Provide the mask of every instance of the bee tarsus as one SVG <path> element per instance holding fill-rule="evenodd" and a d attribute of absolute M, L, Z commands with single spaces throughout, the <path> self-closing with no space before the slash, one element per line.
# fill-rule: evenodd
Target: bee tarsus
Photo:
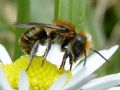
<path fill-rule="evenodd" d="M 64 67 L 66 62 L 67 56 L 68 58 L 68 53 L 66 49 L 64 56 L 63 57 L 63 58 L 62 62 L 59 69 L 65 68 Z"/>
<path fill-rule="evenodd" d="M 26 69 L 26 71 L 27 71 L 32 63 L 33 60 L 35 55 L 36 55 L 36 51 L 37 52 L 40 41 L 38 41 L 40 40 L 36 41 L 31 51 L 30 56 L 30 60 L 28 65 Z"/>

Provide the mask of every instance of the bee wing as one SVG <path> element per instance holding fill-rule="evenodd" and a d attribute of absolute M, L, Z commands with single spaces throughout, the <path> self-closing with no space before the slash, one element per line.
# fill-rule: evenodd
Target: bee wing
<path fill-rule="evenodd" d="M 63 27 L 58 26 L 50 24 L 38 23 L 28 23 L 19 22 L 15 23 L 16 26 L 22 28 L 26 28 L 39 27 L 43 27 L 47 28 L 56 29 L 62 31 L 64 30 Z"/>

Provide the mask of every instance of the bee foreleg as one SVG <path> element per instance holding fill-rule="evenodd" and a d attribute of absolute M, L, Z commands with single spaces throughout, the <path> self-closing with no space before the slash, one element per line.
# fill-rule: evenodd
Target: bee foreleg
<path fill-rule="evenodd" d="M 51 48 L 52 42 L 52 40 L 50 39 L 48 39 L 48 45 L 43 56 L 44 58 L 42 62 L 42 67 L 44 63 L 49 52 Z"/>
<path fill-rule="evenodd" d="M 68 56 L 68 51 L 66 50 L 64 55 L 63 58 L 62 62 L 59 69 L 64 68 L 66 60 Z"/>
<path fill-rule="evenodd" d="M 31 64 L 36 53 L 38 49 L 39 43 L 41 41 L 37 40 L 39 41 L 36 41 L 30 53 L 30 60 L 27 68 L 26 71 L 28 70 Z"/>
<path fill-rule="evenodd" d="M 74 57 L 73 53 L 69 53 L 69 58 L 70 70 L 71 72 L 72 68 L 73 62 L 75 58 Z"/>

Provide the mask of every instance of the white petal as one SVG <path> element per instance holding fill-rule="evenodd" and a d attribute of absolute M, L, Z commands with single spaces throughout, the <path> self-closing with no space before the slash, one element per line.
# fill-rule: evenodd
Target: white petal
<path fill-rule="evenodd" d="M 29 90 L 29 85 L 28 78 L 25 72 L 26 71 L 21 71 L 20 75 L 19 86 L 19 90 Z"/>
<path fill-rule="evenodd" d="M 3 73 L 1 66 L 0 69 L 0 90 L 12 90 L 12 89 L 9 84 L 7 80 L 5 74 L 4 76 L 4 71 Z"/>
<path fill-rule="evenodd" d="M 111 87 L 113 88 L 107 89 L 108 90 L 120 90 L 120 87 Z"/>
<path fill-rule="evenodd" d="M 64 52 L 61 52 L 60 47 L 60 45 L 54 44 L 53 44 L 50 51 L 49 52 L 47 58 L 47 60 L 56 65 L 59 67 L 62 61 L 63 56 Z M 47 45 L 44 46 L 40 45 L 37 53 L 38 56 L 42 56 L 44 53 L 47 46 Z"/>
<path fill-rule="evenodd" d="M 49 89 L 50 90 L 63 90 L 63 88 L 68 79 L 68 74 L 62 74 L 64 75 L 60 76 L 60 78 L 58 78 L 58 81 L 57 79 Z"/>
<path fill-rule="evenodd" d="M 114 74 L 106 76 L 92 80 L 85 85 L 80 89 L 84 90 L 105 90 L 112 87 L 116 86 L 120 84 L 120 73 L 116 74 Z"/>
<path fill-rule="evenodd" d="M 98 55 L 96 54 L 91 55 L 87 60 L 86 65 L 87 66 L 83 67 L 83 63 L 80 64 L 75 70 L 74 72 L 73 70 L 73 78 L 70 80 L 69 81 L 65 87 L 66 88 L 72 87 L 73 86 L 80 82 L 84 81 L 84 79 L 94 72 L 96 70 L 103 64 L 105 63 L 105 60 Z M 106 57 L 104 58 L 108 58 L 107 59 L 111 57 L 113 53 L 117 50 L 118 46 L 119 45 L 115 46 L 107 50 L 103 50 L 99 52 L 104 56 Z"/>
<path fill-rule="evenodd" d="M 91 80 L 97 77 L 95 76 L 97 75 L 93 74 L 89 76 L 83 80 L 79 82 L 73 86 L 67 87 L 69 88 L 64 88 L 64 90 L 79 90 L 81 86 L 82 86 Z M 79 78 L 78 77 L 78 79 L 79 79 Z"/>
<path fill-rule="evenodd" d="M 41 56 L 43 55 L 47 46 L 47 45 L 42 46 L 42 45 L 39 44 L 39 45 L 36 55 Z"/>
<path fill-rule="evenodd" d="M 87 61 L 85 66 L 86 68 L 86 74 L 91 74 L 92 73 L 99 68 L 105 63 L 105 60 L 99 55 L 95 53 L 95 54 L 92 55 L 87 58 Z M 102 50 L 98 52 L 101 53 L 105 58 L 109 60 L 109 59 L 115 52 L 118 48 L 120 46 L 117 45 L 115 46 L 114 46 L 111 48 L 106 50 Z M 80 71 L 83 67 L 83 63 L 85 62 L 83 62 L 79 65 L 78 66 L 78 67 L 73 70 L 73 75 L 75 75 L 78 71 L 79 73 L 79 69 Z"/>
<path fill-rule="evenodd" d="M 53 44 L 49 53 L 47 57 L 48 60 L 52 63 L 58 66 L 59 67 L 62 61 L 63 55 L 65 53 L 61 52 L 60 47 L 59 45 L 55 44 Z"/>
<path fill-rule="evenodd" d="M 0 44 L 0 61 L 2 61 L 2 63 L 7 64 L 13 63 L 12 62 L 12 61 L 8 53 L 4 47 Z"/>

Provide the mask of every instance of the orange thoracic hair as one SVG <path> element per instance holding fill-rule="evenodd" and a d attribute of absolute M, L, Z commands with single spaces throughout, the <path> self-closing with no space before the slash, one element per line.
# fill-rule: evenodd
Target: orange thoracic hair
<path fill-rule="evenodd" d="M 64 26 L 71 30 L 75 30 L 75 26 L 74 25 L 70 23 L 65 21 L 66 20 L 57 20 L 59 21 L 55 21 L 55 25 L 62 26 Z"/>

